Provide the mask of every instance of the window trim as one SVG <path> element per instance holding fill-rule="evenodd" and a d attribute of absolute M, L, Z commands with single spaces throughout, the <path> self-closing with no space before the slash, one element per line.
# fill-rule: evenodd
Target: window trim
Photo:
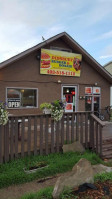
<path fill-rule="evenodd" d="M 6 87 L 6 102 L 6 104 L 8 99 L 7 96 L 8 92 L 7 91 L 9 89 L 22 89 L 26 90 L 24 89 L 31 90 L 36 90 L 36 107 L 24 107 L 16 108 L 18 107 L 14 108 L 8 108 L 7 106 L 7 109 L 15 110 L 16 109 L 20 110 L 21 109 L 33 109 L 38 108 L 38 88 L 34 88 L 24 87 Z"/>

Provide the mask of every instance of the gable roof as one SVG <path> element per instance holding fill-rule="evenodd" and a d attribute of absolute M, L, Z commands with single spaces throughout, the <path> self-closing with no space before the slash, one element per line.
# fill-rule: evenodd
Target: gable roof
<path fill-rule="evenodd" d="M 81 53 L 85 60 L 96 70 L 105 78 L 108 79 L 106 80 L 112 84 L 112 75 L 105 70 L 105 68 L 100 65 L 87 51 L 83 48 L 69 35 L 65 32 L 61 32 L 63 33 L 57 34 L 57 35 L 50 38 L 29 49 L 5 61 L 1 63 L 0 64 L 0 69 L 1 69 L 14 62 L 15 62 L 20 59 L 33 52 L 38 50 L 43 47 L 47 44 L 49 44 L 54 41 L 60 38 L 63 40 L 76 51 L 76 50 Z"/>
<path fill-rule="evenodd" d="M 112 61 L 108 62 L 108 63 L 104 65 L 104 69 L 105 68 L 112 64 Z"/>

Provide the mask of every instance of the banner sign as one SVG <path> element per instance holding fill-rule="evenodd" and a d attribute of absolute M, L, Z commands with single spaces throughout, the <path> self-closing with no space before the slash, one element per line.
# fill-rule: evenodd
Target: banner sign
<path fill-rule="evenodd" d="M 80 69 L 82 57 L 82 55 L 78 54 L 71 53 L 62 51 L 51 50 L 45 49 L 41 49 L 41 57 L 40 70 L 40 74 L 54 75 L 69 76 L 75 76 L 80 77 Z"/>
<path fill-rule="evenodd" d="M 14 98 L 10 99 L 9 97 L 8 102 L 8 108 L 19 108 L 20 106 L 20 99 L 19 98 L 17 99 L 12 99 Z"/>

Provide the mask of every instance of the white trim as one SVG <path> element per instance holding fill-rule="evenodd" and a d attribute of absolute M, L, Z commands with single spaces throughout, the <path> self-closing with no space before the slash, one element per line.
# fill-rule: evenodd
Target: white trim
<path fill-rule="evenodd" d="M 112 85 L 110 88 L 110 106 L 112 106 Z"/>
<path fill-rule="evenodd" d="M 15 110 L 16 108 L 17 110 L 24 109 L 35 109 L 36 108 L 37 110 L 38 106 L 38 88 L 34 88 L 24 87 L 6 87 L 6 103 L 8 98 L 7 97 L 7 89 L 22 89 L 26 90 L 24 89 L 31 90 L 36 90 L 36 107 L 31 106 L 33 107 L 27 107 L 13 108 L 8 108 L 7 106 L 7 109 Z"/>

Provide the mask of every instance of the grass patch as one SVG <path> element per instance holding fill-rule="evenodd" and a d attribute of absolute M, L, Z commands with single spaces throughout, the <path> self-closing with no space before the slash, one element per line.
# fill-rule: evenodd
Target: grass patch
<path fill-rule="evenodd" d="M 80 159 L 81 158 L 85 158 L 87 159 L 93 164 L 103 163 L 103 161 L 94 153 L 87 151 L 82 155 L 79 153 L 70 152 L 62 154 L 62 153 L 49 154 L 48 156 L 34 156 L 22 158 L 5 164 L 0 165 L 0 188 L 6 187 L 13 184 L 21 184 L 23 183 L 32 181 L 32 180 L 41 178 L 54 175 L 58 173 L 63 173 L 72 169 L 72 168 Z M 40 170 L 35 173 L 28 174 L 24 173 L 23 169 L 31 163 L 33 162 L 34 163 L 39 162 L 41 161 L 47 161 L 49 167 L 43 168 L 45 169 Z"/>

